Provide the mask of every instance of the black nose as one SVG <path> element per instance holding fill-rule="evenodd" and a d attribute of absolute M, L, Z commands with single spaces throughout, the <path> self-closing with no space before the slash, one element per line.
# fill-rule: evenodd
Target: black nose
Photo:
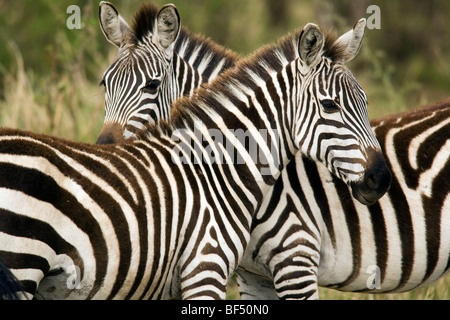
<path fill-rule="evenodd" d="M 371 148 L 367 153 L 368 159 L 365 173 L 363 177 L 360 181 L 351 184 L 353 196 L 363 204 L 368 205 L 375 203 L 378 199 L 384 195 L 389 188 L 392 178 L 391 173 L 387 165 L 382 152 Z"/>

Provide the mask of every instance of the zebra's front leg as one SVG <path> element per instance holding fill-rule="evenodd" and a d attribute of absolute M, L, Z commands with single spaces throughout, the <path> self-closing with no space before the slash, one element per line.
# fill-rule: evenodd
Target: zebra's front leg
<path fill-rule="evenodd" d="M 218 239 L 213 241 L 208 241 L 203 238 L 196 251 L 190 253 L 183 257 L 180 263 L 180 277 L 181 297 L 183 300 L 188 299 L 196 299 L 200 300 L 204 299 L 223 300 L 226 298 L 226 287 L 231 277 L 234 273 L 237 265 L 243 254 L 243 246 L 235 251 L 229 249 L 230 243 L 226 243 L 224 239 Z M 208 233 L 215 235 L 215 232 Z"/>

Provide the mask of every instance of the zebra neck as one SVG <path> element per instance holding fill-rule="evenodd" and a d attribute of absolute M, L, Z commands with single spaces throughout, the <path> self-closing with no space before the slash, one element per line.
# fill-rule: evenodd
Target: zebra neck
<path fill-rule="evenodd" d="M 185 163 L 201 164 L 208 172 L 220 173 L 219 179 L 238 181 L 239 187 L 246 191 L 259 202 L 262 197 L 275 182 L 281 171 L 287 164 L 292 157 L 294 152 L 292 144 L 289 125 L 285 115 L 287 109 L 291 109 L 291 102 L 297 100 L 289 98 L 290 89 L 286 91 L 285 99 L 276 99 L 270 96 L 269 92 L 273 86 L 277 86 L 277 74 L 275 73 L 266 78 L 267 83 L 262 81 L 252 88 L 241 85 L 233 81 L 225 81 L 223 85 L 228 90 L 220 90 L 216 87 L 208 87 L 201 91 L 191 99 L 182 99 L 176 104 L 172 113 L 172 139 L 180 143 L 176 147 L 176 151 Z M 290 65 L 286 68 L 290 72 L 295 69 Z M 182 102 L 187 104 L 183 107 L 179 107 Z"/>
<path fill-rule="evenodd" d="M 155 108 L 155 120 L 157 123 L 160 119 L 169 120 L 171 103 L 181 97 L 193 95 L 194 91 L 200 87 L 203 83 L 208 83 L 215 79 L 226 70 L 234 65 L 238 59 L 238 55 L 226 49 L 206 38 L 189 32 L 182 28 L 175 46 L 171 64 L 162 85 L 163 90 L 160 100 Z"/>
<path fill-rule="evenodd" d="M 199 70 L 194 67 L 191 63 L 191 61 L 187 61 L 182 57 L 174 53 L 173 62 L 170 68 L 174 68 L 168 72 L 168 76 L 171 76 L 169 81 L 173 84 L 165 87 L 171 87 L 171 91 L 167 93 L 173 98 L 169 101 L 174 101 L 180 97 L 187 96 L 191 96 L 197 88 L 199 88 L 204 81 L 205 80 Z"/>
<path fill-rule="evenodd" d="M 241 190 L 260 201 L 270 186 L 274 184 L 280 173 L 298 149 L 293 140 L 292 130 L 296 115 L 300 112 L 298 83 L 302 80 L 298 68 L 298 54 L 296 48 L 296 40 L 289 35 L 274 44 L 264 47 L 248 58 L 240 60 L 236 67 L 224 73 L 216 80 L 200 88 L 193 96 L 179 99 L 172 105 L 169 122 L 161 121 L 160 126 L 148 131 L 151 136 L 159 132 L 175 142 L 174 152 L 179 151 L 180 158 L 188 163 L 201 164 L 208 171 L 222 179 L 230 181 L 229 185 L 238 185 Z"/>

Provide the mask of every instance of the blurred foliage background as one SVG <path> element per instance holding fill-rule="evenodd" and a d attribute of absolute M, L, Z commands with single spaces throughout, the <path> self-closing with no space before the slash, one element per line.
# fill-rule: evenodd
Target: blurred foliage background
<path fill-rule="evenodd" d="M 274 41 L 287 33 L 303 27 L 307 22 L 316 22 L 323 30 L 334 29 L 341 34 L 348 31 L 360 17 L 369 18 L 374 12 L 367 12 L 367 8 L 374 3 L 380 8 L 380 29 L 367 29 L 362 48 L 358 56 L 347 64 L 369 97 L 369 117 L 373 118 L 418 107 L 450 96 L 450 2 L 441 0 L 358 1 L 346 0 L 335 1 L 319 0 L 154 0 L 158 6 L 171 2 L 177 5 L 183 25 L 195 32 L 202 33 L 217 42 L 245 56 L 263 45 Z M 14 0 L 0 0 L 0 125 L 25 129 L 91 143 L 95 141 L 103 122 L 104 114 L 104 91 L 98 84 L 104 71 L 117 53 L 117 49 L 104 38 L 98 23 L 98 0 Z M 130 25 L 134 13 L 139 7 L 141 0 L 110 0 Z M 81 10 L 81 29 L 67 29 L 66 22 L 72 13 L 66 10 L 71 5 L 78 5 Z M 419 294 L 418 298 L 440 298 L 430 293 L 434 288 Z M 443 291 L 449 300 L 449 280 L 443 279 Z M 330 298 L 354 298 L 354 294 L 350 296 L 336 296 L 331 293 Z M 328 294 L 321 292 L 324 298 Z"/>

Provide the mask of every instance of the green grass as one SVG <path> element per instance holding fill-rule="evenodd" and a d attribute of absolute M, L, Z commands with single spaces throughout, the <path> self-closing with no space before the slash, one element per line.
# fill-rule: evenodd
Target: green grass
<path fill-rule="evenodd" d="M 103 89 L 88 80 L 80 70 L 74 69 L 72 73 L 62 74 L 56 78 L 52 75 L 38 75 L 32 72 L 26 72 L 20 50 L 12 42 L 8 44 L 16 59 L 14 68 L 9 72 L 5 72 L 3 76 L 3 90 L 0 102 L 0 123 L 5 126 L 58 136 L 68 139 L 93 143 L 100 131 L 104 118 L 104 94 Z M 98 74 L 102 72 L 99 67 Z"/>
<path fill-rule="evenodd" d="M 392 293 L 372 294 L 364 293 L 342 292 L 332 289 L 320 288 L 319 293 L 320 299 L 325 300 L 450 300 L 450 273 L 434 283 L 426 287 L 400 293 Z"/>

